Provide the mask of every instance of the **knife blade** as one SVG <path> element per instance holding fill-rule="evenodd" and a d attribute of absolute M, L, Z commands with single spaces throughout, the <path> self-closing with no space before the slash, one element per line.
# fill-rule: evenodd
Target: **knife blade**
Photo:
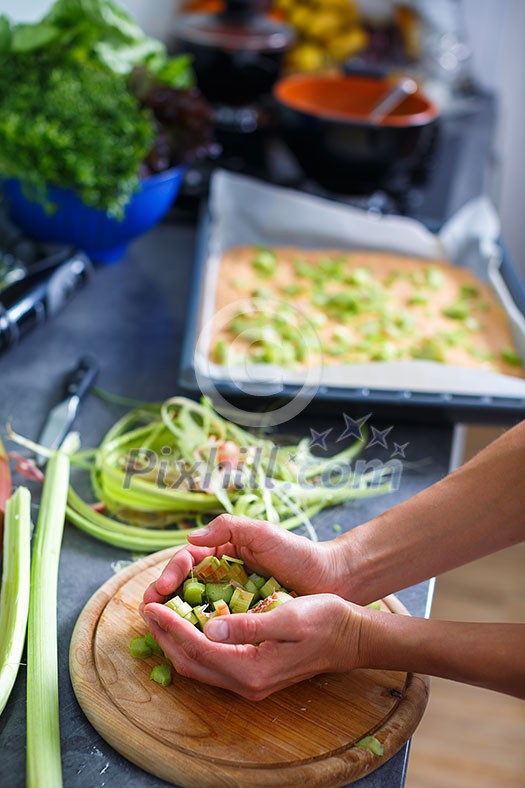
<path fill-rule="evenodd" d="M 98 373 L 98 364 L 92 356 L 84 356 L 79 361 L 75 368 L 67 374 L 64 384 L 64 398 L 50 410 L 38 440 L 39 444 L 53 450 L 58 449 L 69 431 L 76 417 L 80 403 L 94 382 Z M 40 454 L 36 459 L 37 466 L 44 466 L 48 458 Z"/>

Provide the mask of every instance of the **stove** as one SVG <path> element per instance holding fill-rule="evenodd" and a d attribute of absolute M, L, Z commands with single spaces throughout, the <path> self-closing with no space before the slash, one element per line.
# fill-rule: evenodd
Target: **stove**
<path fill-rule="evenodd" d="M 362 185 L 358 193 L 346 194 L 330 192 L 305 176 L 300 166 L 281 138 L 270 103 L 240 108 L 215 107 L 217 139 L 222 149 L 220 154 L 189 169 L 175 211 L 196 211 L 201 200 L 207 196 L 210 177 L 215 169 L 221 168 L 259 178 L 271 183 L 331 199 L 379 214 L 395 214 L 413 217 L 435 231 L 466 202 L 486 190 L 496 116 L 495 100 L 490 94 L 470 93 L 457 102 L 453 110 L 441 117 L 427 146 L 411 170 L 401 169 L 369 187 Z"/>

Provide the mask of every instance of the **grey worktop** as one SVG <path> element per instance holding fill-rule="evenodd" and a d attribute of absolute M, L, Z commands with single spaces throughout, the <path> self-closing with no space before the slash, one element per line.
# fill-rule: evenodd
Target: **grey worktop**
<path fill-rule="evenodd" d="M 125 259 L 114 265 L 97 267 L 87 288 L 77 293 L 63 311 L 25 337 L 21 343 L 0 358 L 0 426 L 10 419 L 15 430 L 36 438 L 48 409 L 60 398 L 62 379 L 83 353 L 95 353 L 101 367 L 98 383 L 105 390 L 135 398 L 158 401 L 178 392 L 178 365 L 194 250 L 195 226 L 181 220 L 158 228 L 134 244 Z M 60 567 L 58 608 L 60 707 L 63 768 L 65 788 L 153 788 L 166 784 L 138 768 L 115 752 L 91 727 L 75 700 L 68 674 L 68 650 L 72 630 L 80 611 L 93 592 L 113 574 L 113 562 L 131 557 L 125 550 L 114 549 L 67 525 L 65 530 Z M 452 439 L 452 427 L 375 421 L 372 413 L 369 423 L 379 428 L 394 427 L 388 435 L 388 449 L 370 448 L 366 456 L 387 459 L 393 452 L 393 443 L 409 445 L 405 448 L 407 464 L 398 490 L 386 497 L 353 503 L 324 513 L 315 521 L 321 539 L 333 537 L 333 523 L 340 523 L 345 529 L 355 526 L 440 479 L 448 470 Z M 0 719 L 0 787 L 15 788 L 25 785 L 25 669 L 22 665 L 12 697 Z M 85 448 L 97 442 L 122 411 L 90 395 L 82 406 L 76 425 Z M 363 788 L 396 788 L 404 783 L 408 746 L 372 774 L 355 784 Z M 311 426 L 319 432 L 333 426 L 333 436 L 343 431 L 343 408 L 331 403 L 325 415 L 305 416 L 286 426 L 287 431 L 307 435 Z M 431 583 L 425 583 L 398 593 L 412 615 L 424 615 L 428 608 Z"/>

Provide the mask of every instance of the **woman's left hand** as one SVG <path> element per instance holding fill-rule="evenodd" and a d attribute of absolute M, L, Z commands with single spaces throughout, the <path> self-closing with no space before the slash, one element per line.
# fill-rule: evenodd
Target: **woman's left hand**
<path fill-rule="evenodd" d="M 297 598 L 265 613 L 252 613 L 218 616 L 207 622 L 203 633 L 164 605 L 154 602 L 146 603 L 142 608 L 142 613 L 153 635 L 178 673 L 187 677 L 230 690 L 250 700 L 260 700 L 281 689 L 324 672 L 347 671 L 361 666 L 360 645 L 362 626 L 369 612 L 332 594 L 320 594 Z"/>

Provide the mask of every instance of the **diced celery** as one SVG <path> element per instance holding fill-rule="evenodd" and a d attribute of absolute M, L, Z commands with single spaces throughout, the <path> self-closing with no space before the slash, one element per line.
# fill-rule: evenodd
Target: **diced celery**
<path fill-rule="evenodd" d="M 211 604 L 220 599 L 224 599 L 228 603 L 229 603 L 234 591 L 234 587 L 228 583 L 224 584 L 212 583 L 207 583 L 205 587 L 207 600 Z"/>
<path fill-rule="evenodd" d="M 435 290 L 441 289 L 444 283 L 444 276 L 442 271 L 438 268 L 434 267 L 429 268 L 425 269 L 425 282 L 427 286 Z"/>
<path fill-rule="evenodd" d="M 430 360 L 442 363 L 446 363 L 446 356 L 442 345 L 437 340 L 425 340 L 410 351 L 413 358 Z"/>
<path fill-rule="evenodd" d="M 250 578 L 245 585 L 246 590 L 253 594 L 253 598 L 251 604 L 257 603 L 261 598 L 259 590 L 255 584 Z"/>
<path fill-rule="evenodd" d="M 479 292 L 478 288 L 472 285 L 468 284 L 463 284 L 460 289 L 460 298 L 473 298 L 478 296 Z"/>
<path fill-rule="evenodd" d="M 461 301 L 456 301 L 443 309 L 443 315 L 452 319 L 459 320 L 463 320 L 469 316 L 468 306 L 465 302 Z"/>
<path fill-rule="evenodd" d="M 369 608 L 377 610 L 381 610 L 381 604 L 379 601 L 375 601 L 370 603 L 366 606 Z"/>
<path fill-rule="evenodd" d="M 172 681 L 172 676 L 170 667 L 165 664 L 161 664 L 163 665 L 158 665 L 153 668 L 150 674 L 150 679 L 154 681 L 164 688 L 170 685 Z"/>
<path fill-rule="evenodd" d="M 193 568 L 193 572 L 195 577 L 202 582 L 212 582 L 214 583 L 223 582 L 229 579 L 229 566 L 227 562 L 220 560 L 215 556 L 208 556 Z"/>
<path fill-rule="evenodd" d="M 191 605 L 186 602 L 178 596 L 176 596 L 166 602 L 165 605 L 171 609 L 184 619 L 189 616 L 192 611 Z"/>
<path fill-rule="evenodd" d="M 229 604 L 232 613 L 242 613 L 247 612 L 254 597 L 253 593 L 241 588 L 235 588 Z"/>
<path fill-rule="evenodd" d="M 188 603 L 193 607 L 202 603 L 203 598 L 205 591 L 206 585 L 193 578 L 190 578 L 185 581 L 183 588 L 184 601 Z"/>
<path fill-rule="evenodd" d="M 252 261 L 252 266 L 259 276 L 266 278 L 270 278 L 275 275 L 277 268 L 277 258 L 274 252 L 268 249 L 260 248 Z"/>
<path fill-rule="evenodd" d="M 399 354 L 398 348 L 391 342 L 385 341 L 378 347 L 372 352 L 371 357 L 374 360 L 385 361 L 392 360 L 397 358 Z"/>
<path fill-rule="evenodd" d="M 150 648 L 153 654 L 160 656 L 164 656 L 164 653 L 160 646 L 150 632 L 147 632 L 144 638 L 147 644 Z"/>
<path fill-rule="evenodd" d="M 189 613 L 187 615 L 183 616 L 185 620 L 189 621 L 192 625 L 197 625 L 198 621 L 198 619 L 195 614 L 192 608 Z"/>
<path fill-rule="evenodd" d="M 193 612 L 201 629 L 204 629 L 205 623 L 209 620 L 210 616 L 210 612 L 205 609 L 208 606 L 201 605 L 194 608 Z"/>
<path fill-rule="evenodd" d="M 349 346 L 344 344 L 340 342 L 334 342 L 325 347 L 325 349 L 328 355 L 336 357 L 341 356 L 349 352 L 350 349 Z"/>
<path fill-rule="evenodd" d="M 151 647 L 147 642 L 145 637 L 135 637 L 130 641 L 129 645 L 129 649 L 131 656 L 137 659 L 145 659 L 151 656 L 153 652 Z"/>
<path fill-rule="evenodd" d="M 370 751 L 374 754 L 381 757 L 384 753 L 384 749 L 382 745 L 379 741 L 375 736 L 367 736 L 356 742 L 354 746 L 358 748 L 366 749 Z"/>
<path fill-rule="evenodd" d="M 292 283 L 282 286 L 281 290 L 284 295 L 292 296 L 296 296 L 300 294 L 305 290 L 297 283 Z"/>
<path fill-rule="evenodd" d="M 194 576 L 203 581 L 206 581 L 210 576 L 220 565 L 219 559 L 215 556 L 207 556 L 195 566 L 193 570 Z"/>
<path fill-rule="evenodd" d="M 213 356 L 214 354 L 214 360 L 219 364 L 223 364 L 227 362 L 228 358 L 228 346 L 224 339 L 219 339 L 216 343 L 214 349 Z"/>
<path fill-rule="evenodd" d="M 228 604 L 223 600 L 221 599 L 214 602 L 214 607 L 216 615 L 220 616 L 223 615 L 229 615 L 231 611 L 230 610 Z"/>
<path fill-rule="evenodd" d="M 481 327 L 479 321 L 475 318 L 469 315 L 463 322 L 464 326 L 470 331 L 479 331 Z"/>
<path fill-rule="evenodd" d="M 256 573 L 251 573 L 249 576 L 249 580 L 254 583 L 255 586 L 260 590 L 263 585 L 265 584 L 266 580 L 265 578 L 260 575 Z"/>
<path fill-rule="evenodd" d="M 349 284 L 358 286 L 365 285 L 371 282 L 372 278 L 371 270 L 363 267 L 358 267 L 353 270 L 345 277 L 345 281 Z"/>
<path fill-rule="evenodd" d="M 495 357 L 493 353 L 485 349 L 470 345 L 467 345 L 465 349 L 466 349 L 469 354 L 478 359 L 484 361 L 493 361 Z"/>
<path fill-rule="evenodd" d="M 223 558 L 220 563 L 226 567 L 226 580 L 233 580 L 239 583 L 244 586 L 248 578 L 246 571 L 242 563 L 230 563 Z"/>
<path fill-rule="evenodd" d="M 270 595 L 262 600 L 249 611 L 255 613 L 262 613 L 267 612 L 287 602 L 293 601 L 294 597 L 286 592 L 280 591 L 275 591 Z"/>
<path fill-rule="evenodd" d="M 242 565 L 244 564 L 243 560 L 235 557 L 230 556 L 226 554 L 223 554 L 222 559 L 229 563 L 233 563 Z"/>
<path fill-rule="evenodd" d="M 429 300 L 428 296 L 420 292 L 414 292 L 408 300 L 408 305 L 427 305 Z"/>
<path fill-rule="evenodd" d="M 270 596 L 274 592 L 280 589 L 280 585 L 274 577 L 270 577 L 259 589 L 262 597 L 264 598 Z"/>
<path fill-rule="evenodd" d="M 521 366 L 522 362 L 521 358 L 517 352 L 513 348 L 509 347 L 505 347 L 501 352 L 501 358 L 508 363 L 514 366 Z"/>

